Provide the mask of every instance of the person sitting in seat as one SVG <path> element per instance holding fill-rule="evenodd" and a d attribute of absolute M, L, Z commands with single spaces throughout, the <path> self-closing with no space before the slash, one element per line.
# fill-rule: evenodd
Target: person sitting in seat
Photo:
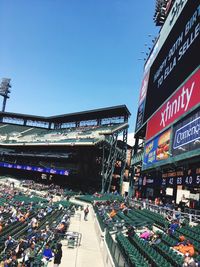
<path fill-rule="evenodd" d="M 4 252 L 8 251 L 16 242 L 11 236 L 8 236 L 7 240 L 5 242 L 5 247 Z"/>
<path fill-rule="evenodd" d="M 179 225 L 178 221 L 173 221 L 170 225 L 168 230 L 168 234 L 171 235 L 173 235 L 176 230 L 179 226 Z"/>
<path fill-rule="evenodd" d="M 175 245 L 177 246 L 182 245 L 186 245 L 187 244 L 187 240 L 186 240 L 185 236 L 181 235 L 183 236 L 179 236 L 179 242 Z"/>
<path fill-rule="evenodd" d="M 31 223 L 31 225 L 32 229 L 36 229 L 38 226 L 38 222 L 36 218 L 32 218 Z"/>
<path fill-rule="evenodd" d="M 25 250 L 24 257 L 25 266 L 31 267 L 35 266 L 33 265 L 34 263 L 34 259 L 36 255 L 35 243 L 33 241 L 30 245 L 30 247 Z"/>
<path fill-rule="evenodd" d="M 161 233 L 157 233 L 153 234 L 149 243 L 150 245 L 155 246 L 153 245 L 157 245 L 162 241 L 161 237 Z"/>
<path fill-rule="evenodd" d="M 57 232 L 61 234 L 64 234 L 66 230 L 66 227 L 64 222 L 62 222 L 58 225 L 57 229 Z"/>
<path fill-rule="evenodd" d="M 194 267 L 198 266 L 193 258 L 188 254 L 186 254 L 184 259 L 184 263 L 183 263 L 182 267 Z"/>
<path fill-rule="evenodd" d="M 146 227 L 144 232 L 140 234 L 140 238 L 147 241 L 147 239 L 148 241 L 151 236 L 152 235 L 150 230 L 147 228 Z"/>
<path fill-rule="evenodd" d="M 22 257 L 23 252 L 27 249 L 28 243 L 28 241 L 21 239 L 20 240 L 17 247 L 15 251 L 16 253 L 16 255 L 18 259 Z"/>
<path fill-rule="evenodd" d="M 110 218 L 113 219 L 117 213 L 118 212 L 114 209 L 113 208 L 109 215 Z"/>
<path fill-rule="evenodd" d="M 123 203 L 121 203 L 120 206 L 120 210 L 122 210 L 127 206 Z"/>
<path fill-rule="evenodd" d="M 48 243 L 47 243 L 43 252 L 43 255 L 44 259 L 48 261 L 52 259 L 53 258 L 53 254 L 51 248 L 50 248 Z"/>
<path fill-rule="evenodd" d="M 25 218 L 23 215 L 21 217 L 20 215 L 19 221 L 23 223 L 24 223 L 26 219 Z"/>
<path fill-rule="evenodd" d="M 190 240 L 187 240 L 185 244 L 182 243 L 178 245 L 173 247 L 174 249 L 179 251 L 180 252 L 185 255 L 187 254 L 192 257 L 193 255 L 194 257 L 195 251 L 194 246 Z"/>
<path fill-rule="evenodd" d="M 133 226 L 129 226 L 128 229 L 127 234 L 129 239 L 130 239 L 136 234 L 135 230 Z"/>
<path fill-rule="evenodd" d="M 16 254 L 14 251 L 11 255 L 11 257 L 10 262 L 8 266 L 11 267 L 18 267 L 19 265 Z"/>
<path fill-rule="evenodd" d="M 165 219 L 171 223 L 173 219 L 173 217 L 170 212 L 167 212 L 165 216 Z"/>

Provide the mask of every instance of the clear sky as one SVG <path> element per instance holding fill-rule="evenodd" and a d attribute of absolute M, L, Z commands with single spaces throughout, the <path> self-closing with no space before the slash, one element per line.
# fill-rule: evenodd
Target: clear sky
<path fill-rule="evenodd" d="M 130 122 L 130 132 L 134 131 L 134 126 L 143 67 L 143 61 L 138 61 L 139 58 L 145 58 L 141 51 L 148 51 L 144 43 L 151 44 L 151 39 L 148 34 L 156 35 L 158 30 L 153 23 L 155 0 L 28 0 L 0 0 L 0 77 L 12 78 L 12 88 L 11 97 L 8 101 L 6 111 L 38 115 L 54 115 L 104 107 L 116 105 L 126 104 L 132 114 Z"/>

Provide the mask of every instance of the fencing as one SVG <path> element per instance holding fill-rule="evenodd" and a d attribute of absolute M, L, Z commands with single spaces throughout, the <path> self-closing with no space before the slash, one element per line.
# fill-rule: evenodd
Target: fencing
<path fill-rule="evenodd" d="M 145 201 L 139 200 L 131 200 L 133 199 L 129 200 L 129 204 L 131 207 L 138 208 L 146 209 L 156 213 L 162 214 L 165 218 L 166 217 L 169 215 L 171 215 L 175 220 L 177 212 L 177 211 L 164 207 L 152 204 Z M 200 223 L 200 211 L 187 208 L 185 208 L 184 212 L 180 212 L 180 216 L 182 220 L 187 220 L 190 224 L 193 223 Z"/>

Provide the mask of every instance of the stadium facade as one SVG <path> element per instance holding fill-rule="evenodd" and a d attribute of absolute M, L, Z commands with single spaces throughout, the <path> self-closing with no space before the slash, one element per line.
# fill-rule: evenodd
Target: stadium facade
<path fill-rule="evenodd" d="M 48 117 L 12 113 L 4 112 L 0 113 L 0 169 L 1 175 L 7 174 L 17 176 L 22 179 L 29 179 L 42 180 L 47 183 L 55 183 L 67 186 L 70 189 L 90 192 L 99 191 L 105 192 L 109 191 L 113 188 L 118 191 L 122 189 L 124 175 L 126 167 L 127 138 L 128 130 L 128 120 L 130 113 L 126 105 L 118 106 L 100 109 Z M 123 141 L 118 141 L 119 135 L 123 135 Z"/>
<path fill-rule="evenodd" d="M 189 200 L 192 207 L 194 207 L 200 196 L 200 59 L 199 55 L 200 47 L 200 0 L 191 1 L 187 0 L 163 1 L 157 1 L 155 17 L 156 24 L 162 26 L 153 48 L 144 66 L 144 73 L 140 92 L 138 113 L 136 121 L 135 138 L 136 142 L 132 159 L 133 178 L 131 181 L 131 189 L 130 194 L 146 197 L 156 197 L 169 198 L 174 200 L 178 203 L 181 199 L 185 198 Z M 160 14 L 166 9 L 161 6 L 162 2 L 169 2 L 166 18 L 163 22 L 159 24 Z"/>

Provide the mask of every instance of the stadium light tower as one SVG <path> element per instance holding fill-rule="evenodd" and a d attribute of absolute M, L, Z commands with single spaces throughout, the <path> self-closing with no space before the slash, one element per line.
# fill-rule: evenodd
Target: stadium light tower
<path fill-rule="evenodd" d="M 10 91 L 11 85 L 10 83 L 11 79 L 7 78 L 3 78 L 1 83 L 0 86 L 0 95 L 3 96 L 4 99 L 3 100 L 2 112 L 5 112 L 6 102 L 9 97 L 10 99 L 9 93 L 10 95 L 11 89 Z"/>

